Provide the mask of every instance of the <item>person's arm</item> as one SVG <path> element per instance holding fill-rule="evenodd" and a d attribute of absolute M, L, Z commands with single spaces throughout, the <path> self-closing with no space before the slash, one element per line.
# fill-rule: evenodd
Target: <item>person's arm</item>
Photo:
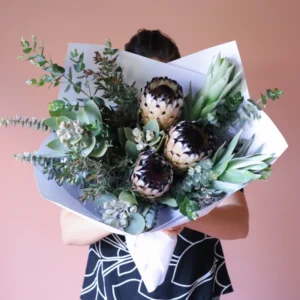
<path fill-rule="evenodd" d="M 90 245 L 100 240 L 110 234 L 110 232 L 104 229 L 101 225 L 96 223 L 97 222 L 90 221 L 84 218 L 65 210 L 61 210 L 60 221 L 62 238 L 65 244 L 70 245 L 85 246 Z"/>
<path fill-rule="evenodd" d="M 180 227 L 173 228 L 163 231 L 169 235 L 177 235 L 185 227 L 197 231 L 202 232 L 210 236 L 220 239 L 231 240 L 244 238 L 248 235 L 249 227 L 249 213 L 248 208 L 245 197 L 243 192 L 239 191 L 224 199 L 219 206 L 212 210 L 209 214 L 194 221 L 187 223 Z"/>

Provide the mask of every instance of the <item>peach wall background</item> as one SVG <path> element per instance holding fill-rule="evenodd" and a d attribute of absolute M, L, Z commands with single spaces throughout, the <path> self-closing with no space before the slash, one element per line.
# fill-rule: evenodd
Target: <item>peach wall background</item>
<path fill-rule="evenodd" d="M 41 117 L 47 116 L 47 104 L 58 96 L 58 89 L 37 89 L 26 86 L 24 82 L 39 73 L 36 68 L 25 62 L 16 61 L 20 52 L 19 41 L 22 35 L 29 38 L 33 33 L 45 40 L 46 52 L 59 62 L 64 61 L 68 42 L 103 43 L 107 37 L 111 38 L 114 46 L 122 48 L 125 42 L 140 28 L 161 29 L 173 37 L 184 55 L 231 40 L 237 40 L 240 49 L 251 95 L 256 97 L 267 88 L 282 88 L 286 95 L 276 104 L 271 103 L 267 112 L 287 139 L 289 148 L 276 164 L 271 178 L 268 183 L 254 183 L 245 189 L 250 211 L 250 234 L 246 240 L 223 241 L 228 266 L 235 292 L 223 298 L 229 300 L 275 300 L 298 299 L 300 258 L 299 224 L 298 220 L 300 205 L 296 189 L 299 185 L 298 175 L 300 142 L 298 118 L 300 109 L 299 94 L 299 55 L 300 45 L 299 34 L 300 22 L 299 13 L 300 5 L 298 0 L 201 1 L 197 0 L 145 1 L 43 1 L 31 0 L 27 1 L 1 0 L 0 5 L 0 116 L 20 114 Z M 0 159 L 0 198 L 1 202 L 0 217 L 0 300 L 78 300 L 85 268 L 88 248 L 64 246 L 60 238 L 59 217 L 59 208 L 40 198 L 35 184 L 32 167 L 14 161 L 12 153 L 36 150 L 45 135 L 28 129 L 0 129 L 1 154 Z"/>

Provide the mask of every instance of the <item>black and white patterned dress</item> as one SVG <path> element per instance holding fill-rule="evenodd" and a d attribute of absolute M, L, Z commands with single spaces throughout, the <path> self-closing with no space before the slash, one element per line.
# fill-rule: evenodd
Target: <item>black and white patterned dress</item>
<path fill-rule="evenodd" d="M 227 270 L 221 244 L 219 240 L 198 232 L 185 228 L 178 237 L 178 241 L 172 257 L 164 283 L 158 287 L 154 292 L 148 293 L 132 258 L 127 248 L 124 236 L 113 234 L 108 236 L 90 247 L 86 272 L 81 293 L 81 300 L 211 300 L 221 295 L 232 292 L 233 290 Z"/>

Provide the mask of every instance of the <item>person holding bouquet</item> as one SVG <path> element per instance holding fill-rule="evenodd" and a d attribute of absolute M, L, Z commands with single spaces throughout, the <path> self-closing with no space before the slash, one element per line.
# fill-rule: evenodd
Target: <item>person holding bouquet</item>
<path fill-rule="evenodd" d="M 82 218 L 66 210 L 62 210 L 60 220 L 63 241 L 68 245 L 85 246 L 90 246 L 88 261 L 80 299 L 85 300 L 107 299 L 128 300 L 159 299 L 198 299 L 213 300 L 218 299 L 222 295 L 233 291 L 220 240 L 230 240 L 246 238 L 249 230 L 249 214 L 244 192 L 241 190 L 231 195 L 224 200 L 212 211 L 207 215 L 189 223 L 163 231 L 166 235 L 179 237 L 164 283 L 156 288 L 152 293 L 148 293 L 142 282 L 138 271 L 126 247 L 125 236 L 114 234 L 106 230 L 99 224 Z M 174 41 L 165 34 L 158 30 L 139 30 L 124 47 L 126 51 L 166 63 L 180 58 L 180 53 Z"/>

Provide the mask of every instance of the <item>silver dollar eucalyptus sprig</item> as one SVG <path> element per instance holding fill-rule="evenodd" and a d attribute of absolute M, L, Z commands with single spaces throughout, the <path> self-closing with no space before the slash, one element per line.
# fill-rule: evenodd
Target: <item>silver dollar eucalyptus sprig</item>
<path fill-rule="evenodd" d="M 26 116 L 22 118 L 18 116 L 17 115 L 14 119 L 12 118 L 7 118 L 5 117 L 0 119 L 0 127 L 7 127 L 11 125 L 16 126 L 20 126 L 30 128 L 35 128 L 33 129 L 38 130 L 43 129 L 41 130 L 46 131 L 48 130 L 48 126 L 44 123 L 45 119 L 38 120 L 37 118 L 33 117 L 30 120 L 30 118 Z"/>
<path fill-rule="evenodd" d="M 18 160 L 23 162 L 27 162 L 35 166 L 37 164 L 41 166 L 52 165 L 58 160 L 57 158 L 47 157 L 45 157 L 38 152 L 37 151 L 33 153 L 32 154 L 28 152 L 27 152 L 16 154 L 13 156 Z"/>

